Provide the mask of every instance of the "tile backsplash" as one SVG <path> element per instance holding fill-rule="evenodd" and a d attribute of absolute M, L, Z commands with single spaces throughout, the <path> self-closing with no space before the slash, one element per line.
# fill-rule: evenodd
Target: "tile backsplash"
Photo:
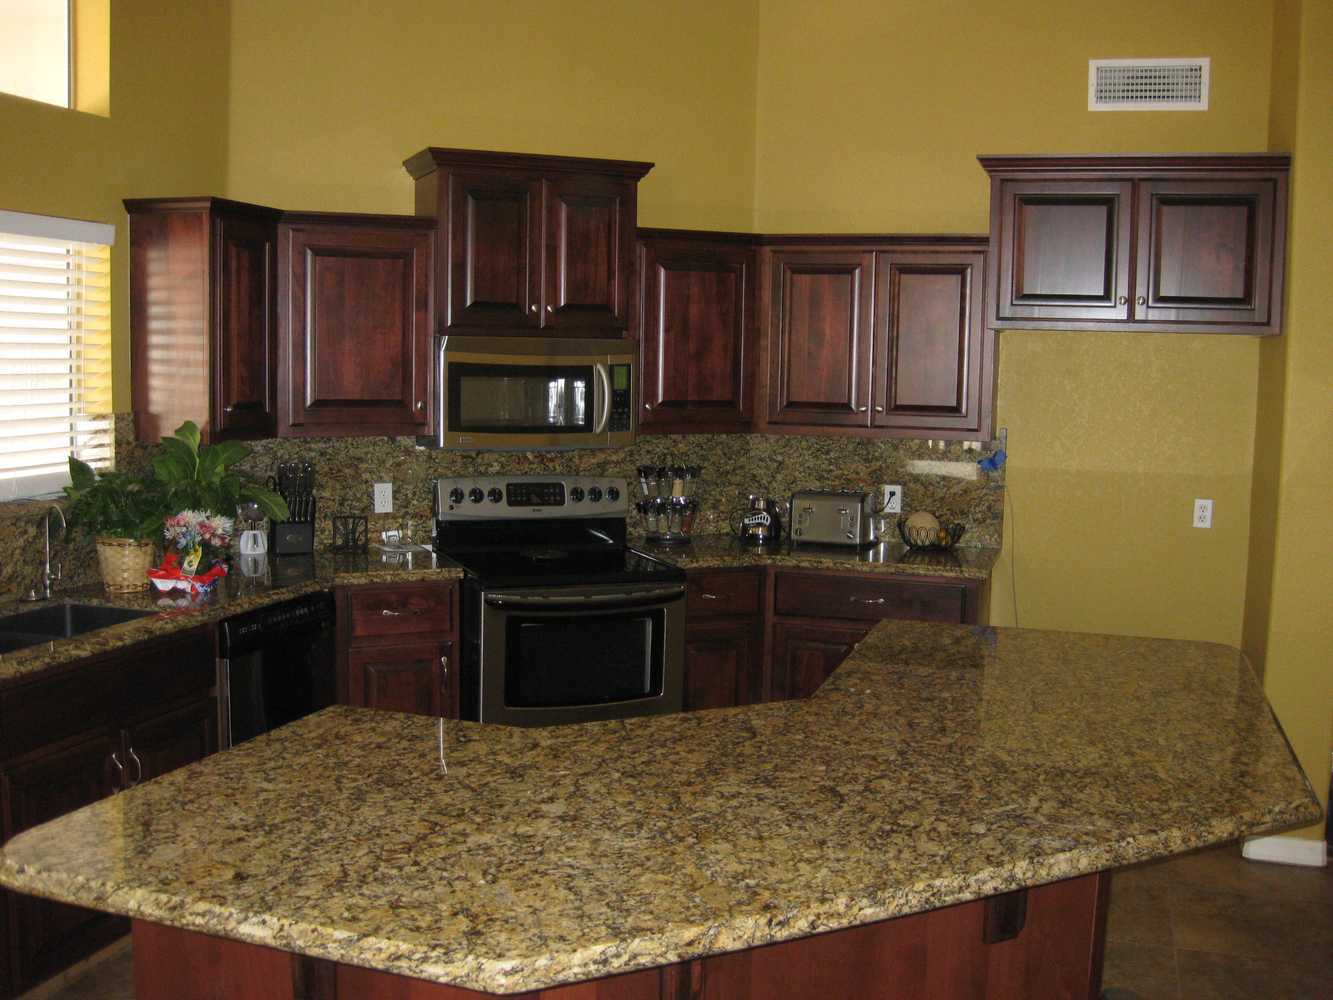
<path fill-rule="evenodd" d="M 786 435 L 673 435 L 640 437 L 631 448 L 558 452 L 452 452 L 421 448 L 410 438 L 269 439 L 249 442 L 252 452 L 241 468 L 262 480 L 282 461 L 308 461 L 314 463 L 319 510 L 318 541 L 329 542 L 331 513 L 369 515 L 373 540 L 381 529 L 401 526 L 410 518 L 418 540 L 428 539 L 433 518 L 431 482 L 440 476 L 563 473 L 618 476 L 634 482 L 639 465 L 689 465 L 701 468 L 699 533 L 731 532 L 750 492 L 783 499 L 799 489 L 877 489 L 880 483 L 897 483 L 904 489 L 904 511 L 924 509 L 967 526 L 960 545 L 999 546 L 1002 526 L 1003 472 L 973 480 L 906 472 L 914 458 L 971 464 L 987 453 L 953 442 Z M 0 598 L 15 596 L 36 578 L 41 561 L 40 520 L 45 503 L 0 505 Z M 97 579 L 91 542 L 76 537 L 56 548 L 69 582 L 88 583 Z M 144 463 L 149 449 L 134 443 L 130 418 L 124 414 L 117 420 L 117 464 L 121 469 Z M 371 483 L 392 482 L 395 512 L 388 515 L 371 515 Z"/>

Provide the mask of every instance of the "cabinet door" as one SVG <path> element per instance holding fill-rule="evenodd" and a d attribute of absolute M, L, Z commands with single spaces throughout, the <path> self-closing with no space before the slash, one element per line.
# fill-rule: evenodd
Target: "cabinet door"
<path fill-rule="evenodd" d="M 641 429 L 661 431 L 688 431 L 702 425 L 736 427 L 750 423 L 752 385 L 753 253 L 745 246 L 645 242 L 640 259 L 643 285 L 642 380 Z"/>
<path fill-rule="evenodd" d="M 628 323 L 629 272 L 632 268 L 634 225 L 636 214 L 636 183 L 597 176 L 568 175 L 544 181 L 544 244 L 542 326 L 551 331 L 575 331 L 588 336 L 621 336 Z"/>
<path fill-rule="evenodd" d="M 401 712 L 435 716 L 441 715 L 447 667 L 448 681 L 453 682 L 452 644 L 429 641 L 406 644 L 355 648 L 348 653 L 349 702 L 354 705 Z M 456 704 L 456 693 L 450 699 Z"/>
<path fill-rule="evenodd" d="M 103 731 L 54 750 L 7 766 L 0 775 L 4 788 L 4 839 L 109 796 L 120 783 L 120 773 L 111 762 L 111 754 L 121 750 L 120 732 Z M 7 894 L 13 983 L 19 990 L 25 989 L 112 941 L 129 929 L 124 918 L 11 892 Z"/>
<path fill-rule="evenodd" d="M 1266 325 L 1273 322 L 1272 286 L 1275 244 L 1275 208 L 1278 180 L 1270 179 L 1241 181 L 1153 180 L 1138 184 L 1138 259 L 1134 316 L 1136 320 L 1205 324 Z"/>
<path fill-rule="evenodd" d="M 993 219 L 993 251 L 998 253 L 997 321 L 1029 320 L 1129 320 L 1132 181 L 1094 181 L 1054 180 L 1028 181 L 1002 180 L 998 185 L 998 219 Z"/>
<path fill-rule="evenodd" d="M 822 623 L 817 625 L 779 621 L 774 624 L 773 669 L 773 698 L 778 699 L 802 698 L 811 696 L 834 671 L 869 630 L 868 625 Z"/>
<path fill-rule="evenodd" d="M 527 175 L 492 172 L 452 174 L 449 179 L 449 278 L 447 292 L 446 324 L 448 328 L 503 327 L 511 331 L 540 326 L 541 208 L 541 180 Z"/>
<path fill-rule="evenodd" d="M 286 309 L 286 414 L 290 431 L 299 434 L 423 434 L 428 426 L 428 395 L 433 232 L 413 229 L 292 225 L 283 251 L 290 268 Z"/>
<path fill-rule="evenodd" d="M 725 620 L 691 624 L 687 628 L 685 642 L 685 676 L 684 709 L 689 710 L 729 707 L 756 702 L 762 698 L 758 627 L 753 620 Z"/>
<path fill-rule="evenodd" d="M 984 280 L 984 253 L 937 254 L 917 253 L 880 253 L 876 260 L 876 320 L 874 426 L 929 430 L 979 430 L 982 426 L 983 389 L 987 375 L 983 355 L 982 295 Z"/>
<path fill-rule="evenodd" d="M 204 758 L 217 750 L 217 703 L 211 698 L 205 698 L 181 708 L 137 722 L 126 731 L 125 738 L 127 765 L 130 782 L 145 781 Z"/>
<path fill-rule="evenodd" d="M 871 317 L 873 254 L 852 252 L 806 253 L 781 251 L 773 253 L 770 298 L 770 350 L 769 421 L 782 424 L 870 426 L 871 351 Z"/>
<path fill-rule="evenodd" d="M 275 248 L 276 228 L 271 222 L 221 215 L 214 222 L 214 333 L 213 337 L 214 397 L 213 425 L 220 434 L 273 434 L 275 426 L 277 341 L 276 336 L 276 263 Z"/>

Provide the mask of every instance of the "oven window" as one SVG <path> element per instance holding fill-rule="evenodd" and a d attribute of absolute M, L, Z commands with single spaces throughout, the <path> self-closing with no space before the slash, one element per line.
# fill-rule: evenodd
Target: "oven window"
<path fill-rule="evenodd" d="M 454 432 L 485 432 L 588 433 L 593 425 L 593 365 L 489 365 L 452 362 L 447 367 L 449 387 L 449 427 Z"/>
<path fill-rule="evenodd" d="M 512 616 L 507 623 L 505 705 L 514 708 L 546 708 L 586 706 L 656 697 L 662 693 L 662 644 L 653 640 L 663 632 L 663 612 L 658 610 L 611 616 Z"/>

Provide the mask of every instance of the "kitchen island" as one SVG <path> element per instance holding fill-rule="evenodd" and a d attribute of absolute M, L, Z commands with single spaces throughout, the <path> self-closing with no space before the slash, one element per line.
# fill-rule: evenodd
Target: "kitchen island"
<path fill-rule="evenodd" d="M 444 770 L 432 719 L 346 708 L 328 710 L 16 837 L 4 847 L 0 881 L 16 890 L 134 916 L 139 997 L 446 997 L 539 990 L 547 997 L 768 996 L 866 995 L 1091 994 L 1097 983 L 1106 869 L 1314 820 L 1321 813 L 1242 653 L 1214 644 L 890 621 L 879 624 L 812 699 L 537 730 L 444 722 Z"/>

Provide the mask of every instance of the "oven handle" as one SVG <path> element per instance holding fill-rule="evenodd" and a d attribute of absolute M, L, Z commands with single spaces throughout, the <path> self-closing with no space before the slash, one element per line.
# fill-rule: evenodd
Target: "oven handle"
<path fill-rule="evenodd" d="M 612 397 L 612 392 L 608 365 L 604 363 L 595 363 L 594 368 L 600 385 L 601 401 L 596 425 L 593 429 L 593 434 L 600 434 L 605 432 L 610 416 Z"/>
<path fill-rule="evenodd" d="M 599 607 L 609 605 L 660 603 L 683 596 L 686 590 L 683 584 L 671 587 L 655 588 L 617 593 L 576 596 L 567 595 L 546 597 L 500 593 L 485 594 L 485 603 L 492 607 L 543 610 L 559 608 Z"/>

